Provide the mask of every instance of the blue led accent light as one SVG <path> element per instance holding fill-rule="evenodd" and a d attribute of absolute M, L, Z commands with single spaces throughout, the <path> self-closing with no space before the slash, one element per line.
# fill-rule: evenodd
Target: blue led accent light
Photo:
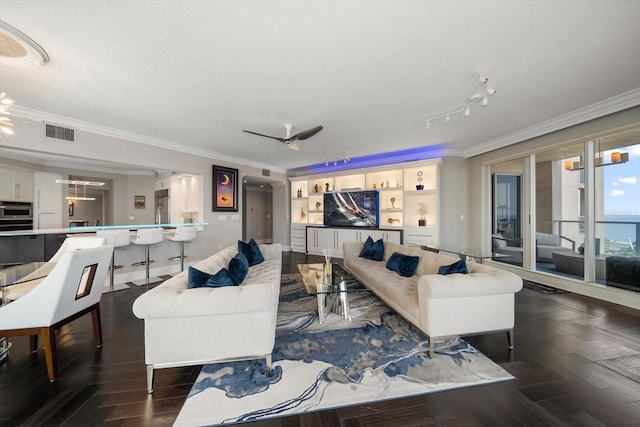
<path fill-rule="evenodd" d="M 426 147 L 419 147 L 403 150 L 357 157 L 351 157 L 347 163 L 344 163 L 342 159 L 338 160 L 335 166 L 334 161 L 330 161 L 327 167 L 324 162 L 290 170 L 296 175 L 302 175 L 322 173 L 355 169 L 416 161 L 438 158 L 445 156 L 446 145 L 435 145 Z"/>

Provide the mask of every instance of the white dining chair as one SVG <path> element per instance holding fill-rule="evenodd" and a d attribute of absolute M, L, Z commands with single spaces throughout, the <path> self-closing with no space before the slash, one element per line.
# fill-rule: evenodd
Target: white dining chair
<path fill-rule="evenodd" d="M 29 335 L 30 339 L 30 350 L 35 353 L 38 347 L 38 336 L 42 338 L 48 378 L 51 382 L 57 378 L 56 330 L 85 314 L 91 313 L 95 340 L 97 349 L 102 346 L 102 331 L 100 317 L 100 300 L 112 252 L 112 246 L 104 245 L 97 247 L 67 251 L 61 254 L 51 272 L 36 286 L 28 293 L 13 301 L 0 307 L 0 336 L 11 337 Z"/>

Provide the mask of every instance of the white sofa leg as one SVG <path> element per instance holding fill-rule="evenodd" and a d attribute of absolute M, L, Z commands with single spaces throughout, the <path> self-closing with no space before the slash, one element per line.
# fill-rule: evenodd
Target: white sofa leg
<path fill-rule="evenodd" d="M 513 329 L 507 331 L 507 334 L 509 349 L 513 350 L 514 348 L 514 344 Z"/>
<path fill-rule="evenodd" d="M 154 369 L 153 365 L 148 365 L 146 366 L 147 372 L 147 386 L 148 392 L 149 394 L 153 392 Z"/>
<path fill-rule="evenodd" d="M 271 377 L 273 372 L 272 365 L 272 354 L 267 354 L 265 357 L 267 368 L 267 374 L 270 378 Z"/>

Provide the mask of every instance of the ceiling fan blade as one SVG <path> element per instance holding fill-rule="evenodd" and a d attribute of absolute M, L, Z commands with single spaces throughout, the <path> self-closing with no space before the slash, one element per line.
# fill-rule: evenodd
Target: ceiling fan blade
<path fill-rule="evenodd" d="M 319 126 L 300 132 L 290 138 L 291 141 L 304 140 L 305 140 L 313 136 L 319 132 L 323 129 L 323 126 Z"/>
<path fill-rule="evenodd" d="M 243 130 L 243 132 L 251 134 L 268 138 L 274 139 L 281 142 L 285 142 L 286 141 L 282 138 L 276 137 L 258 133 L 256 132 L 245 130 Z"/>
<path fill-rule="evenodd" d="M 287 147 L 292 150 L 294 151 L 298 151 L 300 149 L 297 143 L 295 142 L 288 142 L 290 143 L 286 143 Z"/>

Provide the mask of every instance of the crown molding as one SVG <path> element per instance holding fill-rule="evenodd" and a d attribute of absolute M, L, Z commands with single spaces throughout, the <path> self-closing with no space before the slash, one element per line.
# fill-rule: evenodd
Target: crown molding
<path fill-rule="evenodd" d="M 274 172 L 283 173 L 287 173 L 283 169 L 261 163 L 249 161 L 246 159 L 230 156 L 224 154 L 158 138 L 148 136 L 75 119 L 63 116 L 16 105 L 13 105 L 11 110 L 12 116 L 18 117 L 29 120 L 37 121 L 74 128 L 76 130 L 142 144 L 148 145 L 173 151 L 175 151 L 232 163 L 262 169 L 268 169 Z"/>
<path fill-rule="evenodd" d="M 540 136 L 617 112 L 640 105 L 640 87 L 632 90 L 574 111 L 534 125 L 486 142 L 470 148 L 464 151 L 464 158 L 474 157 L 481 154 L 531 139 Z"/>

